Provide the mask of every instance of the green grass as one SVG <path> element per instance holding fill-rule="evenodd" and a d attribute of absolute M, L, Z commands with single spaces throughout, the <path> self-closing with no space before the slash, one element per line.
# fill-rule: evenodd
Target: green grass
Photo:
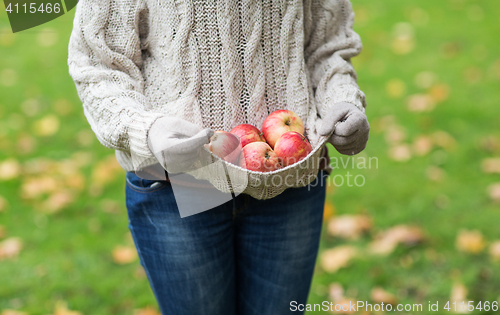
<path fill-rule="evenodd" d="M 467 300 L 497 302 L 500 298 L 500 263 L 491 261 L 486 249 L 478 255 L 459 252 L 455 246 L 456 235 L 460 229 L 479 229 L 488 243 L 500 239 L 500 207 L 489 199 L 487 189 L 488 185 L 500 181 L 499 174 L 486 174 L 480 169 L 483 158 L 500 156 L 499 150 L 486 150 L 481 143 L 487 136 L 500 140 L 500 93 L 500 43 L 497 38 L 500 31 L 500 3 L 493 1 L 453 0 L 408 2 L 393 0 L 382 1 L 352 0 L 357 16 L 355 28 L 364 41 L 364 53 L 352 60 L 358 72 L 360 86 L 367 96 L 367 112 L 372 128 L 369 143 L 362 156 L 378 158 L 378 169 L 339 169 L 334 174 L 363 175 L 367 180 L 363 187 L 338 187 L 327 198 L 336 208 L 335 215 L 365 213 L 373 219 L 374 227 L 370 233 L 355 241 L 342 240 L 323 233 L 321 250 L 344 244 L 355 245 L 364 253 L 375 233 L 398 224 L 416 224 L 424 230 L 427 241 L 414 247 L 400 246 L 386 257 L 365 254 L 331 275 L 316 267 L 309 303 L 320 303 L 328 298 L 328 286 L 334 282 L 341 283 L 348 297 L 369 302 L 372 288 L 379 286 L 396 295 L 400 303 L 424 303 L 424 311 L 429 302 L 450 300 L 450 291 L 455 282 L 463 283 L 468 289 Z M 139 262 L 123 265 L 114 264 L 111 252 L 116 245 L 130 245 L 124 201 L 124 171 L 114 172 L 112 181 L 96 188 L 90 184 L 95 164 L 114 153 L 93 139 L 67 68 L 67 46 L 74 12 L 31 30 L 11 35 L 6 13 L 0 13 L 0 161 L 13 157 L 25 166 L 42 157 L 55 161 L 70 159 L 75 152 L 88 153 L 90 162 L 76 169 L 76 173 L 84 178 L 84 187 L 72 190 L 76 199 L 59 213 L 45 214 L 38 209 L 46 194 L 30 200 L 22 197 L 22 186 L 29 174 L 18 178 L 0 182 L 0 195 L 8 201 L 8 207 L 0 215 L 0 225 L 6 229 L 6 237 L 21 237 L 24 246 L 18 257 L 0 261 L 0 309 L 18 309 L 34 315 L 50 314 L 58 300 L 67 301 L 70 309 L 93 315 L 132 314 L 133 309 L 156 305 L 146 279 L 138 272 Z M 407 137 L 402 142 L 411 145 L 415 137 L 445 130 L 457 141 L 453 149 L 435 148 L 426 156 L 413 156 L 406 163 L 389 159 L 384 129 L 388 116 L 392 116 L 395 123 L 404 128 Z M 407 109 L 407 96 L 429 92 L 415 83 L 415 77 L 424 70 L 435 74 L 435 83 L 449 87 L 449 96 L 428 112 L 415 113 Z M 396 54 L 391 48 L 397 23 L 413 31 L 414 48 L 406 54 Z M 55 114 L 61 124 L 58 132 L 50 136 L 37 136 L 36 122 L 50 114 Z M 51 47 L 39 46 L 40 31 L 53 29 L 58 40 Z M 405 91 L 393 97 L 387 95 L 386 84 L 393 79 L 404 81 Z M 425 172 L 431 165 L 440 167 L 446 174 L 440 183 L 429 180 Z M 28 135 L 34 142 L 31 150 L 20 151 L 18 141 Z M 14 83 L 5 75 L 5 69 L 13 69 L 18 77 Z M 113 212 L 105 205 L 114 201 L 118 206 Z M 29 98 L 37 101 L 35 106 L 25 105 Z M 332 156 L 341 157 L 333 150 L 329 150 Z M 485 311 L 472 314 L 494 314 Z M 478 76 L 473 81 L 470 74 Z"/>

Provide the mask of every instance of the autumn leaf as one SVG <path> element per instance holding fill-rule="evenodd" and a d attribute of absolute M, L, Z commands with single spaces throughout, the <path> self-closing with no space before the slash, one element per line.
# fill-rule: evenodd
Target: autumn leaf
<path fill-rule="evenodd" d="M 468 303 L 466 300 L 468 292 L 467 288 L 462 284 L 460 283 L 455 283 L 452 288 L 450 295 L 450 304 L 453 304 L 455 301 L 457 306 L 455 311 L 455 307 L 451 308 L 451 312 L 457 314 L 464 314 L 469 313 L 468 308 L 466 307 Z M 464 302 L 465 307 L 461 306 L 462 302 Z"/>
<path fill-rule="evenodd" d="M 411 157 L 411 151 L 409 145 L 405 144 L 400 144 L 402 145 L 397 145 L 390 148 L 389 151 L 388 155 L 390 159 L 395 161 L 398 162 L 404 162 L 408 161 Z"/>
<path fill-rule="evenodd" d="M 19 176 L 20 172 L 21 172 L 21 168 L 20 163 L 15 159 L 11 158 L 1 162 L 0 163 L 0 181 L 5 181 L 13 179 Z"/>
<path fill-rule="evenodd" d="M 445 84 L 436 84 L 430 88 L 429 93 L 435 103 L 442 102 L 448 99 L 450 90 L 449 86 Z"/>
<path fill-rule="evenodd" d="M 145 307 L 147 308 L 139 309 L 134 310 L 134 315 L 160 315 L 162 314 L 155 309 L 156 308 L 150 307 Z"/>
<path fill-rule="evenodd" d="M 113 261 L 118 264 L 128 264 L 132 263 L 136 261 L 138 257 L 137 252 L 135 248 L 131 246 L 124 246 L 118 245 L 113 249 L 112 253 Z"/>
<path fill-rule="evenodd" d="M 49 114 L 37 121 L 33 124 L 33 129 L 36 135 L 43 137 L 47 137 L 56 134 L 59 129 L 60 125 L 60 123 L 59 119 L 56 115 L 52 114 Z"/>
<path fill-rule="evenodd" d="M 5 309 L 1 311 L 0 315 L 28 315 L 28 313 L 16 310 L 9 309 Z"/>
<path fill-rule="evenodd" d="M 405 129 L 401 126 L 397 125 L 393 124 L 395 125 L 388 126 L 385 131 L 385 140 L 388 144 L 395 145 L 399 144 L 405 140 L 406 138 L 406 133 Z"/>
<path fill-rule="evenodd" d="M 478 254 L 483 251 L 486 245 L 484 237 L 479 230 L 466 230 L 464 229 L 459 232 L 457 236 L 455 245 L 458 250 L 467 253 Z"/>
<path fill-rule="evenodd" d="M 424 240 L 424 236 L 423 232 L 420 227 L 414 226 L 402 225 L 398 225 L 389 229 L 378 234 L 374 241 L 369 244 L 369 248 L 371 253 L 381 255 L 387 255 L 394 251 L 398 244 L 404 244 L 410 246 L 421 242 Z"/>
<path fill-rule="evenodd" d="M 435 132 L 431 135 L 432 140 L 435 145 L 439 146 L 448 151 L 450 151 L 456 148 L 457 142 L 450 134 L 444 131 L 440 130 Z"/>
<path fill-rule="evenodd" d="M 411 112 L 428 112 L 432 111 L 435 107 L 436 103 L 432 97 L 430 95 L 426 94 L 413 94 L 415 95 L 410 95 L 407 100 L 407 109 Z"/>
<path fill-rule="evenodd" d="M 420 88 L 425 89 L 429 88 L 433 85 L 436 80 L 436 76 L 437 75 L 432 72 L 428 71 L 422 71 L 416 75 L 414 81 L 416 86 Z"/>
<path fill-rule="evenodd" d="M 325 221 L 332 217 L 335 212 L 335 209 L 334 204 L 327 200 L 325 203 L 324 208 L 323 216 L 323 220 Z"/>
<path fill-rule="evenodd" d="M 357 301 L 353 299 L 344 297 L 344 289 L 340 283 L 333 283 L 329 285 L 329 297 L 333 302 L 333 307 L 330 306 L 330 309 L 333 309 L 333 314 L 353 314 L 355 313 L 351 305 L 357 305 Z"/>
<path fill-rule="evenodd" d="M 489 195 L 492 201 L 493 201 L 496 203 L 500 203 L 500 183 L 495 183 L 491 185 L 488 188 Z"/>
<path fill-rule="evenodd" d="M 67 307 L 67 303 L 62 301 L 58 301 L 56 304 L 55 309 L 53 315 L 82 315 L 82 313 L 81 312 L 69 310 Z"/>
<path fill-rule="evenodd" d="M 402 80 L 398 79 L 391 79 L 386 85 L 386 91 L 389 97 L 396 99 L 401 97 L 405 94 L 406 90 L 406 86 L 405 84 Z"/>
<path fill-rule="evenodd" d="M 433 143 L 430 137 L 422 135 L 420 135 L 414 139 L 412 146 L 413 152 L 418 156 L 424 156 L 428 154 L 432 149 L 433 147 Z"/>
<path fill-rule="evenodd" d="M 335 273 L 339 269 L 347 266 L 351 260 L 353 258 L 357 255 L 358 251 L 355 247 L 348 245 L 339 246 L 329 249 L 325 250 L 320 257 L 320 264 L 323 269 L 327 272 L 331 273 Z"/>
<path fill-rule="evenodd" d="M 111 155 L 106 158 L 98 162 L 94 168 L 92 172 L 91 179 L 92 177 L 92 183 L 97 185 L 102 186 L 114 180 L 116 176 L 122 172 L 122 168 L 118 163 L 114 155 Z"/>
<path fill-rule="evenodd" d="M 364 233 L 370 230 L 372 226 L 371 218 L 366 215 L 342 215 L 330 219 L 327 225 L 327 233 L 333 236 L 349 239 L 357 239 Z"/>
<path fill-rule="evenodd" d="M 436 182 L 441 182 L 445 176 L 446 174 L 444 170 L 437 166 L 431 165 L 429 166 L 428 166 L 425 172 L 426 175 L 429 180 Z"/>
<path fill-rule="evenodd" d="M 490 174 L 500 174 L 500 158 L 487 158 L 482 161 L 482 168 L 483 172 Z"/>
<path fill-rule="evenodd" d="M 500 240 L 498 240 L 494 242 L 489 246 L 489 254 L 493 261 L 500 262 Z"/>
<path fill-rule="evenodd" d="M 381 303 L 395 305 L 398 303 L 396 296 L 384 290 L 384 289 L 380 287 L 376 287 L 371 290 L 371 291 L 370 295 L 371 299 L 374 303 L 381 304 Z"/>
<path fill-rule="evenodd" d="M 74 195 L 67 191 L 57 191 L 49 196 L 49 198 L 42 203 L 40 208 L 42 212 L 49 213 L 55 213 L 65 208 L 69 205 L 74 201 Z"/>
<path fill-rule="evenodd" d="M 22 240 L 20 238 L 16 237 L 10 237 L 1 242 L 0 243 L 0 260 L 13 258 L 17 257 L 21 250 L 22 250 L 23 244 Z"/>

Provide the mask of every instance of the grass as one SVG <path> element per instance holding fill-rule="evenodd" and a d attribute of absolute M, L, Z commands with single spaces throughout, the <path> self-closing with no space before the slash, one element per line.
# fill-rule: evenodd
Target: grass
<path fill-rule="evenodd" d="M 364 45 L 363 53 L 353 61 L 358 73 L 360 87 L 368 97 L 367 112 L 372 128 L 369 144 L 362 156 L 378 158 L 378 169 L 337 169 L 334 174 L 344 175 L 348 172 L 366 177 L 364 187 L 337 187 L 328 194 L 328 202 L 335 206 L 335 215 L 365 213 L 373 219 L 374 227 L 370 233 L 353 242 L 322 234 L 321 250 L 344 244 L 357 246 L 364 254 L 336 273 L 326 273 L 318 264 L 308 302 L 317 304 L 329 299 L 328 288 L 333 281 L 343 286 L 346 296 L 363 301 L 370 301 L 370 291 L 376 286 L 394 294 L 400 303 L 424 303 L 449 300 L 454 283 L 462 283 L 468 290 L 467 300 L 497 302 L 500 297 L 500 263 L 491 261 L 486 249 L 477 255 L 456 250 L 455 241 L 460 229 L 478 229 L 488 244 L 499 239 L 500 206 L 490 200 L 487 190 L 488 185 L 500 181 L 499 174 L 485 174 L 480 167 L 483 159 L 500 156 L 498 148 L 485 147 L 484 142 L 488 137 L 500 141 L 499 123 L 500 43 L 497 39 L 500 28 L 500 4 L 494 1 L 453 0 L 408 2 L 393 0 L 382 1 L 352 0 L 356 14 L 355 30 L 361 35 Z M 38 204 L 48 198 L 46 193 L 31 199 L 22 196 L 24 177 L 0 181 L 0 194 L 9 204 L 0 214 L 0 225 L 6 229 L 4 238 L 20 237 L 24 247 L 17 258 L 0 261 L 0 309 L 18 309 L 34 315 L 52 313 L 57 301 L 66 301 L 70 309 L 93 315 L 132 314 L 132 310 L 155 305 L 155 300 L 137 261 L 119 266 L 112 259 L 112 250 L 118 244 L 130 246 L 124 197 L 124 172 L 114 171 L 112 181 L 95 186 L 90 183 L 100 175 L 94 166 L 113 153 L 93 138 L 72 81 L 67 72 L 67 45 L 74 12 L 28 31 L 11 35 L 6 13 L 0 15 L 0 162 L 12 157 L 23 166 L 32 165 L 42 157 L 52 161 L 76 160 L 75 152 L 87 159 L 74 173 L 83 179 L 83 186 L 71 190 L 73 201 L 60 212 L 49 214 L 39 210 Z M 444 131 L 454 139 L 454 145 L 436 146 L 424 156 L 412 155 L 408 161 L 395 161 L 388 153 L 392 145 L 386 140 L 391 119 L 407 136 L 398 143 L 411 145 L 416 137 Z M 426 242 L 412 247 L 400 246 L 388 256 L 365 255 L 368 245 L 376 233 L 398 224 L 415 224 L 424 230 Z M 430 111 L 414 112 L 408 110 L 408 97 L 415 94 L 428 94 L 438 85 L 450 91 Z M 47 135 L 40 121 L 54 116 L 60 125 L 56 133 Z M 429 166 L 438 167 L 444 175 L 440 181 L 429 180 Z M 435 82 L 422 80 L 421 72 L 431 72 Z M 331 156 L 341 157 L 330 147 Z M 493 314 L 482 310 L 472 314 Z"/>

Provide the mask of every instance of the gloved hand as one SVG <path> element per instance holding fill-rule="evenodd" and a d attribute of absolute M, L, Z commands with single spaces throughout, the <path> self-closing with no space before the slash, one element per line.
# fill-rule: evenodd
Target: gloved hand
<path fill-rule="evenodd" d="M 341 102 L 331 107 L 323 118 L 321 124 L 318 129 L 318 133 L 323 136 L 327 136 L 333 131 L 334 131 L 329 140 L 330 143 L 336 148 L 339 153 L 347 155 L 353 155 L 362 151 L 366 146 L 369 136 L 370 127 L 366 115 L 357 107 L 351 103 Z"/>
<path fill-rule="evenodd" d="M 210 139 L 214 132 L 212 129 L 203 129 L 192 123 L 182 119 L 173 117 L 162 117 L 154 122 L 149 131 L 148 136 L 148 146 L 159 162 L 167 172 L 174 173 L 187 172 L 200 156 L 200 151 L 203 145 L 209 143 Z"/>

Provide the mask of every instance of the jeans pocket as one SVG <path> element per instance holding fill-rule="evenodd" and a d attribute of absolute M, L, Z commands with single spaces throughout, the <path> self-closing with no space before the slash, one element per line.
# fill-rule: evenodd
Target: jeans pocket
<path fill-rule="evenodd" d="M 169 184 L 167 181 L 155 180 L 150 180 L 141 178 L 133 172 L 127 172 L 126 177 L 126 183 L 129 188 L 137 192 L 148 193 L 159 191 L 165 187 Z"/>

